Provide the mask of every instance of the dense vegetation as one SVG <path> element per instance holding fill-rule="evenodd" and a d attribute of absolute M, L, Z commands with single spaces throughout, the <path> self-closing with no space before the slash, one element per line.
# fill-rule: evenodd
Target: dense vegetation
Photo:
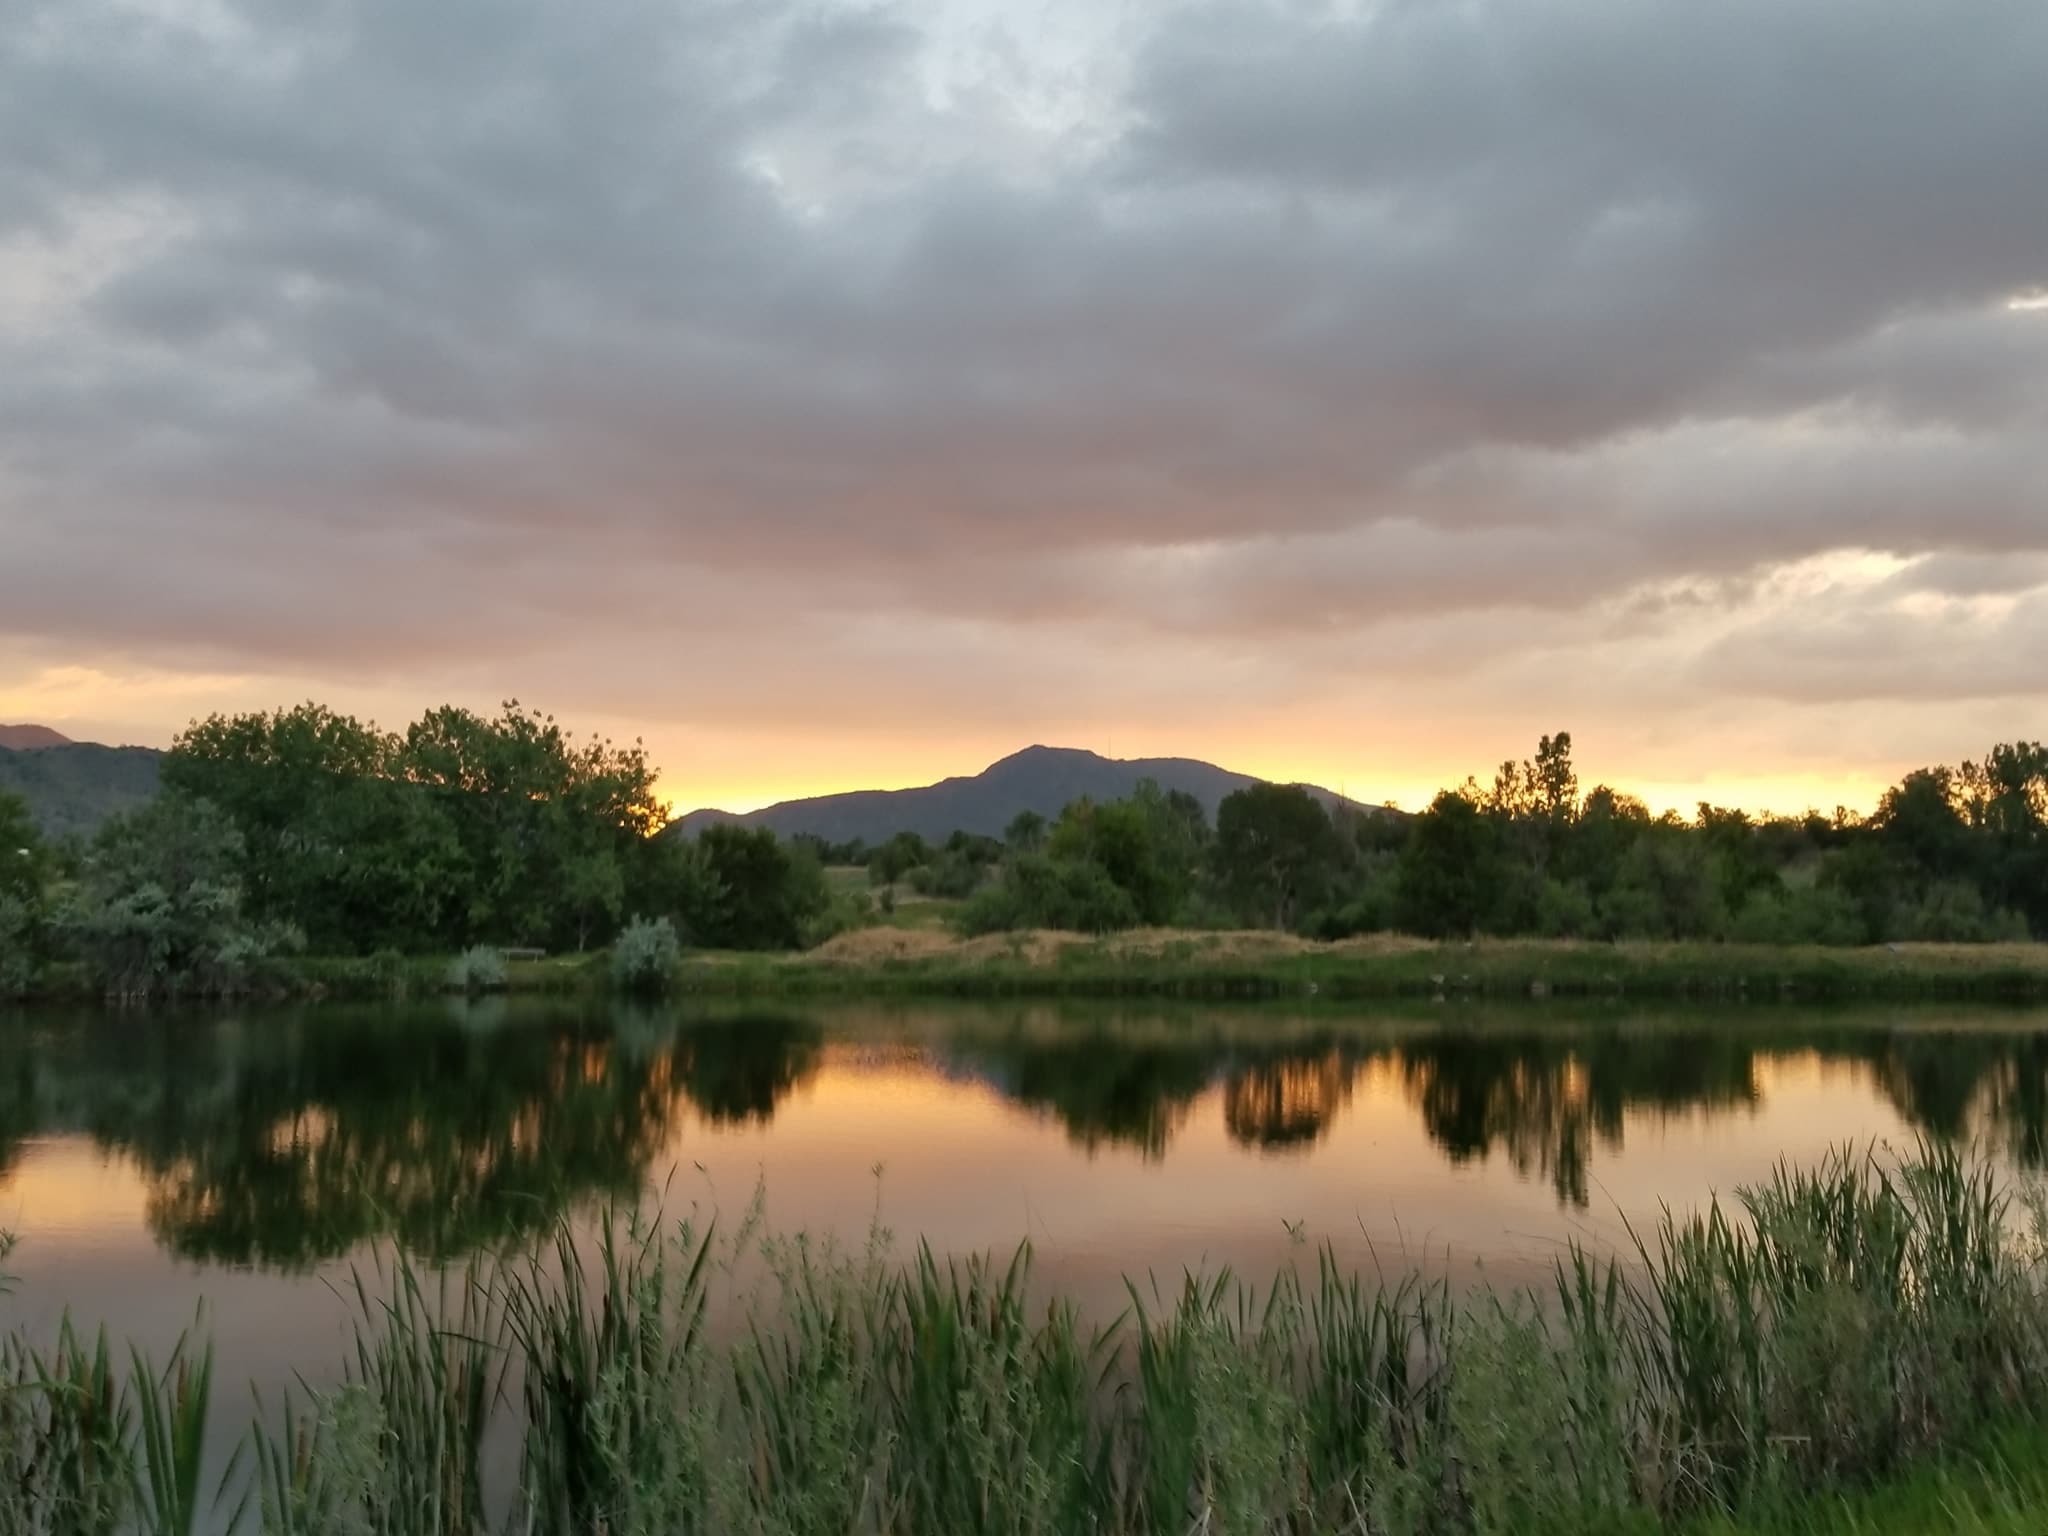
<path fill-rule="evenodd" d="M 2016 1220 L 2001 1189 L 1948 1152 L 1898 1167 L 1844 1154 L 1812 1172 L 1788 1171 L 1741 1195 L 1742 1212 L 1667 1219 L 1630 1265 L 1571 1249 L 1544 1297 L 1369 1285 L 1326 1260 L 1255 1295 L 1224 1275 L 1132 1290 L 1130 1310 L 1103 1326 L 1031 1301 L 1026 1253 L 1008 1267 L 892 1261 L 882 1234 L 861 1254 L 801 1240 L 760 1242 L 769 1273 L 744 1328 L 713 1327 L 710 1311 L 756 1237 L 610 1227 L 592 1256 L 565 1226 L 556 1246 L 475 1267 L 436 1301 L 409 1272 L 361 1288 L 358 1343 L 340 1384 L 259 1414 L 240 1464 L 248 1525 L 270 1532 L 351 1530 L 465 1536 L 497 1528 L 634 1533 L 922 1533 L 1469 1536 L 1658 1531 L 1775 1509 L 1915 1470 L 1923 1459 L 2048 1410 L 2037 1362 L 2048 1343 L 2048 1273 L 2039 1221 Z M 201 1474 L 213 1376 L 203 1342 L 158 1367 L 67 1331 L 52 1345 L 0 1337 L 0 1471 L 13 1531 L 191 1532 L 209 1514 L 216 1479 Z M 513 1431 L 510 1519 L 490 1516 L 493 1425 Z"/>
<path fill-rule="evenodd" d="M 36 826 L 48 838 L 89 837 L 107 820 L 143 805 L 157 793 L 162 753 L 153 749 L 67 742 L 18 750 L 0 746 L 0 795 L 16 795 L 27 803 Z"/>
<path fill-rule="evenodd" d="M 434 710 L 399 734 L 314 706 L 196 722 L 161 760 L 162 793 L 82 838 L 43 842 L 20 800 L 0 794 L 0 996 L 23 991 L 50 960 L 78 963 L 102 989 L 121 994 L 230 991 L 261 983 L 283 956 L 467 952 L 479 947 L 572 950 L 608 944 L 631 917 L 664 918 L 695 943 L 728 948 L 788 948 L 814 941 L 842 921 L 816 861 L 767 833 L 721 827 L 692 842 L 655 837 L 666 819 L 643 748 L 572 739 L 555 721 L 512 702 L 490 720 L 453 707 Z"/>
<path fill-rule="evenodd" d="M 1544 738 L 1533 760 L 1503 764 L 1489 789 L 1469 780 L 1413 818 L 1388 811 L 1331 815 L 1302 788 L 1264 784 L 1228 796 L 1209 828 L 1194 801 L 1143 787 L 1126 801 L 1074 804 L 1048 829 L 1013 838 L 994 878 L 972 897 L 961 917 L 968 931 L 1041 926 L 1103 931 L 1139 925 L 1278 927 L 1321 938 L 1392 929 L 1438 938 L 1479 934 L 1597 939 L 1698 939 L 1843 945 L 1915 940 L 1973 942 L 2048 935 L 2048 749 L 2031 743 L 1995 747 L 1982 763 L 1916 771 L 1887 793 L 1872 816 L 1762 817 L 1702 803 L 1694 820 L 1652 815 L 1641 802 L 1602 785 L 1582 794 L 1568 733 Z"/>
<path fill-rule="evenodd" d="M 1121 800 L 1075 800 L 1054 820 L 1022 812 L 1000 839 L 958 831 L 938 846 L 906 831 L 873 848 L 715 825 L 692 839 L 667 831 L 644 749 L 572 739 L 557 723 L 512 702 L 494 719 L 444 707 L 395 734 L 316 706 L 196 722 L 162 759 L 163 793 L 80 838 L 44 842 L 17 799 L 0 797 L 0 995 L 22 992 L 51 961 L 68 961 L 108 992 L 229 991 L 255 984 L 284 957 L 604 948 L 633 921 L 668 924 L 678 943 L 719 950 L 805 948 L 849 926 L 893 919 L 901 891 L 940 901 L 966 934 L 1037 928 L 1100 934 L 1138 927 L 1271 928 L 1327 939 L 1365 932 L 1853 945 L 1913 940 L 1975 942 L 2048 935 L 2048 749 L 2030 742 L 1996 747 L 1981 763 L 1916 771 L 1887 793 L 1872 816 L 1761 817 L 1703 804 L 1690 822 L 1603 786 L 1581 793 L 1568 734 L 1544 738 L 1533 760 L 1503 764 L 1489 789 L 1469 780 L 1418 815 L 1326 807 L 1306 788 L 1259 783 L 1226 796 L 1212 823 L 1196 796 L 1145 782 Z M 827 880 L 826 864 L 866 864 L 867 891 Z M 659 984 L 644 959 L 632 985 Z"/>

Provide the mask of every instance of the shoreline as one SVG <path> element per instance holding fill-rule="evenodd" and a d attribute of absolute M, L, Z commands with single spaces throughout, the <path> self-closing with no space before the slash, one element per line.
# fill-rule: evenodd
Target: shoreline
<path fill-rule="evenodd" d="M 686 952 L 670 980 L 672 997 L 983 998 L 1181 998 L 1219 1001 L 1430 999 L 1620 999 L 1724 1002 L 1943 1001 L 2048 1003 L 2048 943 L 1906 945 L 1850 949 L 1710 943 L 1501 940 L 1437 943 L 1387 935 L 1322 944 L 1279 934 L 1149 930 L 1107 937 L 1040 931 L 962 940 L 940 932 L 876 928 L 847 933 L 812 951 L 796 953 Z M 602 995 L 614 990 L 607 951 L 508 961 L 502 986 L 468 989 L 450 981 L 451 956 L 285 957 L 271 960 L 228 996 L 243 1001 L 373 1000 L 438 995 Z M 140 1006 L 157 999 L 107 997 L 75 967 L 55 967 L 16 1006 L 107 1004 Z"/>

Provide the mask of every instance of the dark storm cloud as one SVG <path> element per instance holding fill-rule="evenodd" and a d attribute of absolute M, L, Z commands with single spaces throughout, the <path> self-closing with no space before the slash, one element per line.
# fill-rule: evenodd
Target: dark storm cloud
<path fill-rule="evenodd" d="M 1221 635 L 1248 644 L 1487 609 L 1685 615 L 1749 597 L 1770 567 L 1852 547 L 1910 556 L 1939 591 L 1994 590 L 1968 561 L 2004 561 L 2009 591 L 2048 549 L 2048 311 L 2007 309 L 2007 296 L 2048 282 L 2048 11 L 2034 5 L 1758 0 L 1680 9 L 1602 0 L 1160 5 L 1145 15 L 1127 80 L 1049 124 L 1029 55 L 984 68 L 937 45 L 939 8 L 759 0 L 434 0 L 122 4 L 17 4 L 0 49 L 0 631 L 91 644 L 382 668 L 546 649 L 557 633 L 727 636 L 794 611 Z M 1877 613 L 1831 619 L 1851 647 L 1907 589 L 1897 582 L 1844 597 Z M 1711 675 L 1748 687 L 1750 650 L 1701 642 Z M 1853 687 L 1821 668 L 1808 691 Z"/>

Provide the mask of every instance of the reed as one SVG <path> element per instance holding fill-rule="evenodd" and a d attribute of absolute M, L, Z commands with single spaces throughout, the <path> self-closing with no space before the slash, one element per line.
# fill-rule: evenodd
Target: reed
<path fill-rule="evenodd" d="M 1978 1478 L 1987 1520 L 2040 1508 L 2027 1484 L 2000 1485 L 1995 1460 L 1938 1470 L 1961 1449 L 2048 1422 L 2037 1362 L 2048 1344 L 2048 1264 L 2040 1215 L 1955 1150 L 1927 1145 L 1901 1161 L 1845 1150 L 1806 1171 L 1784 1167 L 1729 1206 L 1666 1216 L 1620 1257 L 1570 1250 L 1543 1294 L 1456 1293 L 1444 1284 L 1386 1283 L 1345 1270 L 1325 1251 L 1256 1289 L 1225 1273 L 1133 1286 L 1121 1316 L 1091 1324 L 1064 1302 L 1035 1302 L 1026 1248 L 1004 1264 L 816 1242 L 607 1221 L 587 1243 L 566 1227 L 541 1251 L 477 1264 L 431 1287 L 407 1264 L 358 1278 L 356 1352 L 334 1390 L 296 1389 L 278 1415 L 262 1413 L 211 1502 L 198 1474 L 211 1378 L 203 1348 L 181 1345 L 164 1370 L 69 1329 L 46 1355 L 13 1338 L 0 1351 L 0 1533 L 193 1533 L 211 1519 L 262 1532 L 469 1536 L 490 1532 L 692 1533 L 1102 1536 L 1433 1536 L 1763 1528 L 1825 1530 L 1845 1491 L 1930 1476 Z"/>

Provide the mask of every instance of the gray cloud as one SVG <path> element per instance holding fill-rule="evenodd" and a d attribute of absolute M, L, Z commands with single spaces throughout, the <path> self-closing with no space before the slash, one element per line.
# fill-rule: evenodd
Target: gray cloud
<path fill-rule="evenodd" d="M 1449 621 L 1491 646 L 1533 614 L 1582 645 L 1650 624 L 1718 686 L 1807 699 L 1875 697 L 1849 664 L 1915 591 L 1990 594 L 2048 555 L 2048 312 L 2008 310 L 2006 296 L 2047 282 L 2048 13 L 2025 5 L 1756 0 L 1665 13 L 1617 0 L 1135 5 L 1126 68 L 964 22 L 941 0 L 862 9 L 839 0 L 191 2 L 20 0 L 0 60 L 0 632 L 79 648 L 378 673 L 531 660 L 577 643 L 753 648 L 771 626 L 807 640 L 855 626 L 979 626 L 960 667 L 1067 647 L 1074 677 L 1138 644 L 1162 647 L 1146 698 L 1176 697 L 1164 659 L 1191 636 L 1256 663 L 1243 686 L 1281 693 L 1352 635 L 1397 651 Z M 1818 630 L 1763 603 L 1775 568 L 1853 548 L 1919 561 Z M 1938 637 L 1954 664 L 2023 636 L 1960 625 Z M 1785 645 L 1814 658 L 1804 671 L 1763 664 Z M 2027 679 L 1994 667 L 1977 674 L 2017 698 Z"/>

